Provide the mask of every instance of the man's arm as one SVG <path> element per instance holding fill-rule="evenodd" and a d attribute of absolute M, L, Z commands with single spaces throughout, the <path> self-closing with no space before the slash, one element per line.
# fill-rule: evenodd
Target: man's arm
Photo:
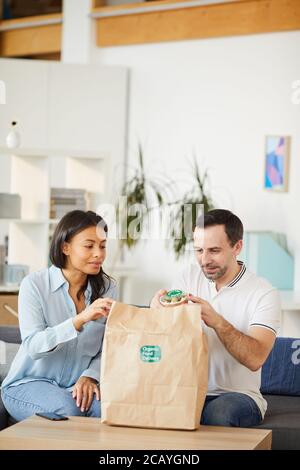
<path fill-rule="evenodd" d="M 239 362 L 246 367 L 253 371 L 260 369 L 266 360 L 272 349 L 276 337 L 274 333 L 266 328 L 258 327 L 251 327 L 248 334 L 244 334 L 235 328 L 227 321 L 222 316 L 220 323 L 216 326 L 215 330 L 220 340 L 231 355 Z"/>
<path fill-rule="evenodd" d="M 230 354 L 239 362 L 246 367 L 253 371 L 257 370 L 263 365 L 272 349 L 276 337 L 274 333 L 266 328 L 254 326 L 250 327 L 247 335 L 238 330 L 230 323 L 217 313 L 209 303 L 197 297 L 190 295 L 189 299 L 201 305 L 201 316 L 206 325 L 214 329 L 220 340 Z"/>

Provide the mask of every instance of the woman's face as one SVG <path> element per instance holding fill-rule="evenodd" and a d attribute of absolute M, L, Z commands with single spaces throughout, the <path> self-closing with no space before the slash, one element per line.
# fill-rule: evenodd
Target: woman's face
<path fill-rule="evenodd" d="M 74 236 L 69 242 L 65 242 L 63 248 L 63 253 L 66 255 L 67 259 L 66 269 L 70 270 L 74 270 L 74 269 L 86 274 L 94 275 L 98 274 L 105 259 L 106 255 L 106 234 L 103 228 L 93 226 L 83 230 Z"/>

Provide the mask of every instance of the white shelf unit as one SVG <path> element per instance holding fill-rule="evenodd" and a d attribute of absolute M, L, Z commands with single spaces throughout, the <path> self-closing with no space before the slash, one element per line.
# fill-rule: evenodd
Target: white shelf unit
<path fill-rule="evenodd" d="M 50 187 L 57 187 L 79 189 L 85 189 L 89 195 L 87 208 L 96 211 L 99 204 L 103 201 L 104 195 L 108 193 L 109 188 L 105 186 L 109 179 L 109 160 L 104 155 L 79 152 L 61 151 L 50 151 L 24 150 L 10 151 L 6 149 L 1 149 L 0 158 L 8 158 L 10 163 L 10 185 L 9 192 L 19 194 L 21 198 L 21 219 L 2 219 L 1 223 L 6 223 L 9 237 L 8 263 L 28 265 L 31 272 L 48 267 L 49 238 L 58 220 L 49 218 L 50 214 Z M 4 190 L 0 187 L 0 192 Z"/>

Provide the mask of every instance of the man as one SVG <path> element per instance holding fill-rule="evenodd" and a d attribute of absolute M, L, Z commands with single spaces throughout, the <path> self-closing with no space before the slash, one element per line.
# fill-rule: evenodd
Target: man
<path fill-rule="evenodd" d="M 242 250 L 243 226 L 239 218 L 228 210 L 213 210 L 198 219 L 194 234 L 194 247 L 198 263 L 190 265 L 183 273 L 181 279 L 174 287 L 189 293 L 189 300 L 200 305 L 204 329 L 208 339 L 209 355 L 209 375 L 208 392 L 202 414 L 201 424 L 246 427 L 258 425 L 264 417 L 267 405 L 260 392 L 261 369 L 273 346 L 280 323 L 280 302 L 278 292 L 265 280 L 248 271 L 243 263 L 236 259 Z M 151 307 L 159 306 L 158 299 L 166 290 L 160 290 L 152 300 Z"/>

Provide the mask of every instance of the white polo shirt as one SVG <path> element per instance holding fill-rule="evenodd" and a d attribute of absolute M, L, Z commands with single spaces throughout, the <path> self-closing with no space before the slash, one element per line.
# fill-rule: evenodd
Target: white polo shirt
<path fill-rule="evenodd" d="M 199 264 L 192 264 L 185 269 L 174 287 L 201 298 L 209 302 L 216 311 L 220 314 L 238 330 L 245 334 L 249 334 L 249 327 L 254 326 L 268 329 L 276 335 L 280 325 L 281 311 L 279 293 L 268 281 L 248 271 L 243 263 L 239 262 L 241 269 L 235 279 L 228 285 L 217 291 L 214 282 L 207 279 L 203 273 Z M 213 329 L 203 324 L 208 339 L 209 357 L 209 373 L 208 394 L 212 395 L 228 392 L 239 392 L 250 396 L 256 402 L 264 418 L 267 405 L 260 392 L 261 380 L 261 369 L 254 372 L 241 364 L 228 352 Z"/>

